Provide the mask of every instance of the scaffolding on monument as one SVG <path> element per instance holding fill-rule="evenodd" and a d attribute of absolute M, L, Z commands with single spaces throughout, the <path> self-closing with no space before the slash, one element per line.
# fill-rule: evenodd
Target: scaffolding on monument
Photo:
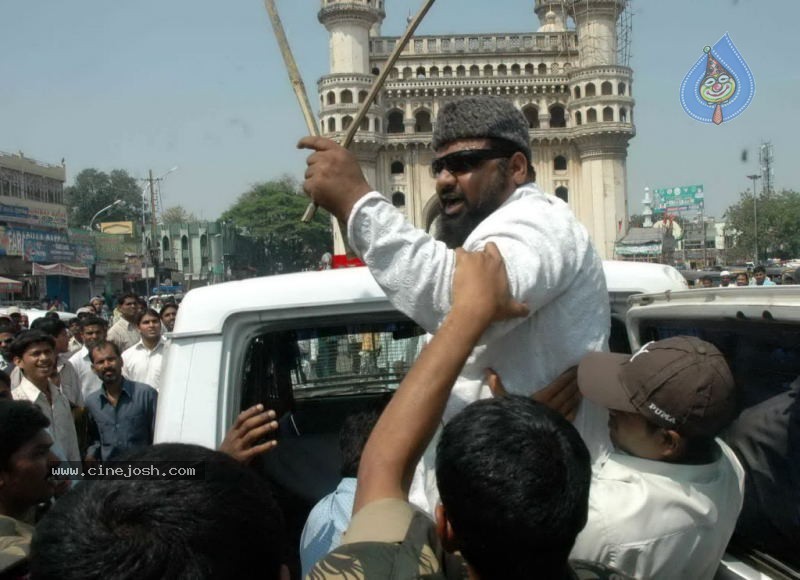
<path fill-rule="evenodd" d="M 616 21 L 616 62 L 607 64 L 615 64 L 627 67 L 630 66 L 632 41 L 633 19 L 634 11 L 632 7 L 633 0 L 624 0 L 621 4 L 614 2 L 618 9 L 615 15 Z M 601 4 L 607 5 L 609 0 L 575 0 L 570 3 L 570 9 L 568 13 L 577 28 L 580 23 L 577 14 L 582 14 L 590 15 L 594 6 Z M 586 57 L 594 57 L 591 53 L 600 43 L 596 37 L 589 35 L 579 39 L 579 52 L 582 60 Z M 586 58 L 594 62 L 594 58 Z"/>

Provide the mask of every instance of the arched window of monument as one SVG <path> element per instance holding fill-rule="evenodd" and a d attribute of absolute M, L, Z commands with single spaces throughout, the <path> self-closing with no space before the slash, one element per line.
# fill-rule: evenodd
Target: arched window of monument
<path fill-rule="evenodd" d="M 555 195 L 562 200 L 567 203 L 568 203 L 568 190 L 567 188 L 563 186 L 559 186 L 555 191 Z"/>
<path fill-rule="evenodd" d="M 353 117 L 352 117 L 348 115 L 342 118 L 342 129 L 343 131 L 347 131 L 350 127 L 353 121 Z"/>
<path fill-rule="evenodd" d="M 419 79 L 425 79 L 426 77 L 426 71 L 424 67 L 421 66 L 416 69 L 416 78 Z"/>
<path fill-rule="evenodd" d="M 404 117 L 403 113 L 399 110 L 393 110 L 388 113 L 387 119 L 387 133 L 405 133 L 404 121 Z"/>
<path fill-rule="evenodd" d="M 535 69 L 533 64 L 529 63 L 525 65 L 525 75 L 529 76 L 533 76 L 535 72 Z"/>
<path fill-rule="evenodd" d="M 579 111 L 578 110 L 575 114 L 576 125 L 582 125 L 582 113 Z"/>
<path fill-rule="evenodd" d="M 613 108 L 611 107 L 606 107 L 604 108 L 603 109 L 603 121 L 606 122 L 613 122 L 614 120 L 614 115 Z"/>
<path fill-rule="evenodd" d="M 611 82 L 607 81 L 606 81 L 602 83 L 601 88 L 601 95 L 612 95 L 613 93 L 613 86 Z"/>
<path fill-rule="evenodd" d="M 620 122 L 625 123 L 627 122 L 627 110 L 624 108 L 620 108 L 619 114 L 620 116 Z"/>
<path fill-rule="evenodd" d="M 623 82 L 622 82 L 618 84 L 618 94 L 621 95 L 625 95 L 626 93 L 626 84 Z"/>
<path fill-rule="evenodd" d="M 469 72 L 469 76 L 472 77 L 479 77 L 480 75 L 480 68 L 476 65 L 472 65 L 470 68 Z"/>
<path fill-rule="evenodd" d="M 539 128 L 538 108 L 534 105 L 528 105 L 521 109 L 528 123 L 529 128 L 535 129 Z"/>
<path fill-rule="evenodd" d="M 547 68 L 546 64 L 542 63 L 538 65 L 537 69 L 537 73 L 540 75 L 546 75 L 547 73 Z"/>
<path fill-rule="evenodd" d="M 365 90 L 361 90 L 363 91 L 359 91 L 358 96 L 359 103 L 361 103 L 365 102 L 368 95 L 368 92 Z"/>
<path fill-rule="evenodd" d="M 419 110 L 415 115 L 415 132 L 419 133 L 423 133 L 432 132 L 432 126 L 431 115 L 428 111 L 424 110 Z"/>
<path fill-rule="evenodd" d="M 335 119 L 334 117 L 330 117 L 327 122 L 328 126 L 328 132 L 332 133 L 336 131 L 336 124 Z"/>
<path fill-rule="evenodd" d="M 430 78 L 438 78 L 439 76 L 439 68 L 435 66 L 434 66 L 432 67 L 431 67 L 429 72 L 430 76 Z"/>
<path fill-rule="evenodd" d="M 391 162 L 390 171 L 392 175 L 403 175 L 405 171 L 405 167 L 402 161 L 398 161 Z"/>
<path fill-rule="evenodd" d="M 521 74 L 521 68 L 519 64 L 513 64 L 511 67 L 511 75 L 514 76 L 520 76 Z"/>
<path fill-rule="evenodd" d="M 554 171 L 567 171 L 567 160 L 564 156 L 560 155 L 555 157 L 553 163 L 553 167 Z"/>
<path fill-rule="evenodd" d="M 550 116 L 550 128 L 562 128 L 566 127 L 566 119 L 565 110 L 563 106 L 559 104 L 555 104 L 549 108 Z"/>
<path fill-rule="evenodd" d="M 492 77 L 494 72 L 492 67 L 493 66 L 488 64 L 484 66 L 483 71 L 483 76 L 486 77 Z"/>
<path fill-rule="evenodd" d="M 361 122 L 359 128 L 362 131 L 369 131 L 369 119 L 368 117 L 364 117 Z"/>
<path fill-rule="evenodd" d="M 574 90 L 574 94 L 576 99 L 580 99 L 581 97 L 581 90 L 580 86 L 576 86 Z"/>
<path fill-rule="evenodd" d="M 413 73 L 412 69 L 409 67 L 405 67 L 403 70 L 403 78 L 404 80 L 408 80 L 412 79 Z"/>
<path fill-rule="evenodd" d="M 458 78 L 462 78 L 466 76 L 466 68 L 463 66 L 458 66 L 456 70 L 456 75 Z"/>
<path fill-rule="evenodd" d="M 348 89 L 346 89 L 341 92 L 340 100 L 341 98 L 341 103 L 346 104 L 352 104 L 353 102 L 353 92 Z"/>
<path fill-rule="evenodd" d="M 445 66 L 443 70 L 443 74 L 444 78 L 450 78 L 453 76 L 453 72 L 452 67 L 448 66 Z"/>
<path fill-rule="evenodd" d="M 596 86 L 592 83 L 587 83 L 585 87 L 585 96 L 588 97 L 592 97 L 596 96 Z"/>
<path fill-rule="evenodd" d="M 507 76 L 508 72 L 506 64 L 502 64 L 497 67 L 497 70 L 498 76 Z"/>
<path fill-rule="evenodd" d="M 331 91 L 327 93 L 327 101 L 328 105 L 334 105 L 336 102 L 336 96 L 334 91 Z"/>
<path fill-rule="evenodd" d="M 597 122 L 597 113 L 595 109 L 594 108 L 590 108 L 587 112 L 587 123 L 593 123 Z"/>

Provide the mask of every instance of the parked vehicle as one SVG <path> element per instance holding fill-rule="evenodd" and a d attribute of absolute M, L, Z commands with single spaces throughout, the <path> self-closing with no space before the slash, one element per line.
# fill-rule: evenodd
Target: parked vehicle
<path fill-rule="evenodd" d="M 424 343 L 424 332 L 415 323 L 394 309 L 365 267 L 260 278 L 211 286 L 190 291 L 183 300 L 165 362 L 156 427 L 156 441 L 182 441 L 217 447 L 239 411 L 259 401 L 282 417 L 277 449 L 263 457 L 257 467 L 271 480 L 284 510 L 292 539 L 297 540 L 311 506 L 335 487 L 339 479 L 338 431 L 346 415 L 384 403 L 397 387 Z M 686 280 L 675 268 L 656 264 L 609 262 L 604 264 L 612 315 L 611 349 L 627 353 L 648 341 L 679 333 L 695 334 L 713 342 L 727 355 L 745 393 L 743 407 L 752 406 L 783 387 L 785 378 L 800 376 L 800 287 L 687 290 Z M 718 579 L 798 578 L 798 570 L 769 552 L 744 544 L 722 560 Z M 767 373 L 763 367 L 774 360 L 753 358 L 759 352 L 777 353 L 785 340 L 791 354 L 778 371 Z"/>

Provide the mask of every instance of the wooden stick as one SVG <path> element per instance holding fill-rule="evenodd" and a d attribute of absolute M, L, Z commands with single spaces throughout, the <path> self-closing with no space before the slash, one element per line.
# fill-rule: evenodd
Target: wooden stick
<path fill-rule="evenodd" d="M 426 0 L 421 8 L 409 25 L 387 60 L 381 73 L 374 82 L 366 99 L 362 104 L 342 143 L 342 147 L 349 148 L 352 143 L 360 125 L 384 84 L 390 72 L 418 26 L 436 0 Z M 319 136 L 320 132 L 313 114 L 308 96 L 287 39 L 273 0 L 264 0 L 287 70 L 291 83 L 299 102 L 310 133 L 314 136 Z M 308 205 L 301 219 L 302 222 L 309 223 L 314 217 L 317 206 L 312 200 Z"/>
<path fill-rule="evenodd" d="M 312 110 L 309 98 L 287 39 L 279 16 L 275 5 L 274 0 L 264 0 L 265 6 L 270 18 L 272 25 L 288 74 L 291 84 L 299 103 L 310 134 L 315 136 L 319 136 L 320 132 Z"/>

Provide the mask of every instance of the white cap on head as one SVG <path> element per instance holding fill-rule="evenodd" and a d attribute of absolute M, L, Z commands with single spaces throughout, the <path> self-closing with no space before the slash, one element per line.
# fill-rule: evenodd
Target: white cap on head
<path fill-rule="evenodd" d="M 731 273 L 729 271 L 725 270 L 723 270 L 720 274 L 721 277 L 728 276 L 726 277 L 730 277 L 731 275 Z"/>

